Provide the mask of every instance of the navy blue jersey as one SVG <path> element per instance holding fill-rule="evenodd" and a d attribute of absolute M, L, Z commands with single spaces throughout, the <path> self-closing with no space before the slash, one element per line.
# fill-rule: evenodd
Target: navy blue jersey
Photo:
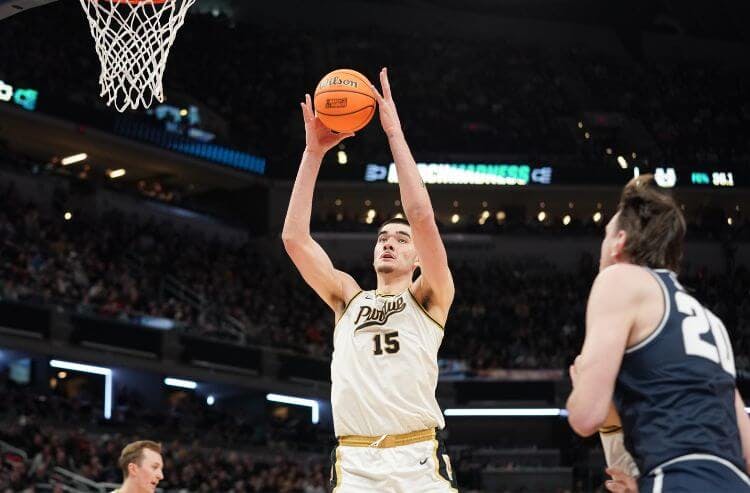
<path fill-rule="evenodd" d="M 614 400 L 622 420 L 626 446 L 644 476 L 657 466 L 677 457 L 697 453 L 713 455 L 727 460 L 744 471 L 745 467 L 735 410 L 735 367 L 731 344 L 723 323 L 685 290 L 672 272 L 664 270 L 649 270 L 660 284 L 665 300 L 665 312 L 659 326 L 644 340 L 626 350 L 616 384 Z"/>

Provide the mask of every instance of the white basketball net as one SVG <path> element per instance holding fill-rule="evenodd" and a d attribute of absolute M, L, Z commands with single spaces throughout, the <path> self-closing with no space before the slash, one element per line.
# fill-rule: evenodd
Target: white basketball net
<path fill-rule="evenodd" d="M 148 108 L 155 99 L 164 102 L 162 79 L 169 52 L 179 28 L 183 25 L 186 13 L 195 0 L 166 0 L 159 2 L 148 0 L 79 0 L 87 16 L 101 66 L 99 81 L 101 89 L 100 96 L 104 97 L 108 106 L 113 104 L 120 113 L 128 109 Z"/>

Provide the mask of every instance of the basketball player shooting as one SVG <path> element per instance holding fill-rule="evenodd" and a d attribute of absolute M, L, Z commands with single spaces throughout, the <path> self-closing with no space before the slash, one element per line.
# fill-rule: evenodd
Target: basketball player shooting
<path fill-rule="evenodd" d="M 591 290 L 586 315 L 586 336 L 581 354 L 570 369 L 573 389 L 567 403 L 570 425 L 579 435 L 590 436 L 608 422 L 613 399 L 622 423 L 624 446 L 619 453 L 632 455 L 641 474 L 638 484 L 639 492 L 669 493 L 750 492 L 750 480 L 747 475 L 750 458 L 750 423 L 735 382 L 736 373 L 730 340 L 723 323 L 688 292 L 676 278 L 682 256 L 685 221 L 674 199 L 656 186 L 650 174 L 633 179 L 623 190 L 617 212 L 607 225 L 601 248 L 600 271 Z"/>
<path fill-rule="evenodd" d="M 381 125 L 388 139 L 399 177 L 401 198 L 406 218 L 386 221 L 378 230 L 373 262 L 377 277 L 377 289 L 364 291 L 350 275 L 335 268 L 327 254 L 309 233 L 314 187 L 324 154 L 350 134 L 336 134 L 327 129 L 314 114 L 309 94 L 301 105 L 306 134 L 306 146 L 293 189 L 282 235 L 286 250 L 305 280 L 334 312 L 335 319 L 331 401 L 334 427 L 338 442 L 332 453 L 331 485 L 335 492 L 455 492 L 455 479 L 439 432 L 446 425 L 435 396 L 438 375 L 437 356 L 443 336 L 443 330 L 454 295 L 453 281 L 429 196 L 405 139 L 390 89 L 386 68 L 380 72 L 382 95 L 373 87 L 378 102 Z M 413 281 L 417 266 L 421 272 Z"/>

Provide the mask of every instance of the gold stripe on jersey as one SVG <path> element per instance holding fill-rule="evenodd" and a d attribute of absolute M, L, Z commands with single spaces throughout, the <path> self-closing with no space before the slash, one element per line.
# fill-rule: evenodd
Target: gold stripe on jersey
<path fill-rule="evenodd" d="M 439 327 L 441 331 L 445 331 L 443 325 L 436 321 L 428 312 L 417 299 L 411 291 L 410 289 L 408 290 L 409 294 L 416 304 L 420 309 L 428 318 L 430 320 Z"/>
<path fill-rule="evenodd" d="M 340 446 L 384 448 L 390 448 L 418 443 L 435 439 L 436 435 L 435 429 L 429 428 L 430 429 L 421 430 L 404 434 L 396 435 L 372 436 L 364 436 L 350 435 L 340 437 L 338 441 Z"/>

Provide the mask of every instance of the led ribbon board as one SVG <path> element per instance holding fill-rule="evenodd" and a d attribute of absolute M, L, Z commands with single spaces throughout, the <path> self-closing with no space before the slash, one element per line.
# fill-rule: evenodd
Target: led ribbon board
<path fill-rule="evenodd" d="M 698 187 L 725 188 L 734 188 L 736 185 L 735 181 L 736 173 L 731 171 L 721 170 L 701 170 L 697 171 L 685 170 L 678 170 L 672 167 L 657 167 L 654 171 L 654 178 L 657 184 L 663 188 L 672 188 L 678 185 L 688 185 Z M 638 167 L 634 167 L 633 175 L 636 177 L 643 173 Z"/>
<path fill-rule="evenodd" d="M 723 171 L 711 171 L 707 172 L 691 172 L 691 183 L 694 185 L 720 187 L 734 187 L 735 185 L 733 172 Z"/>
<path fill-rule="evenodd" d="M 417 165 L 424 183 L 429 184 L 467 186 L 510 186 L 519 187 L 530 186 L 565 185 L 580 186 L 595 185 L 612 186 L 620 188 L 633 176 L 638 176 L 645 173 L 653 173 L 656 183 L 663 188 L 687 187 L 720 189 L 750 187 L 750 182 L 746 179 L 739 168 L 700 169 L 692 168 L 678 168 L 665 165 L 643 169 L 634 165 L 632 172 L 616 168 L 601 168 L 566 166 L 538 165 L 527 163 L 454 163 L 422 162 Z M 364 182 L 378 182 L 399 183 L 395 164 L 384 164 L 370 163 L 365 165 Z"/>
<path fill-rule="evenodd" d="M 552 183 L 552 167 L 533 167 L 527 164 L 448 163 L 416 163 L 421 176 L 425 184 L 476 185 L 525 186 L 531 184 L 547 185 Z M 390 183 L 398 183 L 396 164 L 392 163 L 388 166 L 370 164 L 366 165 L 365 181 L 386 181 Z"/>
<path fill-rule="evenodd" d="M 115 120 L 114 130 L 116 134 L 150 144 L 186 155 L 199 158 L 243 171 L 264 175 L 267 162 L 264 158 L 223 146 L 208 142 L 203 142 L 167 131 L 154 125 L 146 124 L 127 118 L 119 118 Z"/>
<path fill-rule="evenodd" d="M 29 111 L 34 111 L 36 107 L 38 97 L 38 93 L 35 89 L 19 88 L 13 86 L 1 80 L 0 81 L 0 101 L 9 103 L 11 102 Z"/>

